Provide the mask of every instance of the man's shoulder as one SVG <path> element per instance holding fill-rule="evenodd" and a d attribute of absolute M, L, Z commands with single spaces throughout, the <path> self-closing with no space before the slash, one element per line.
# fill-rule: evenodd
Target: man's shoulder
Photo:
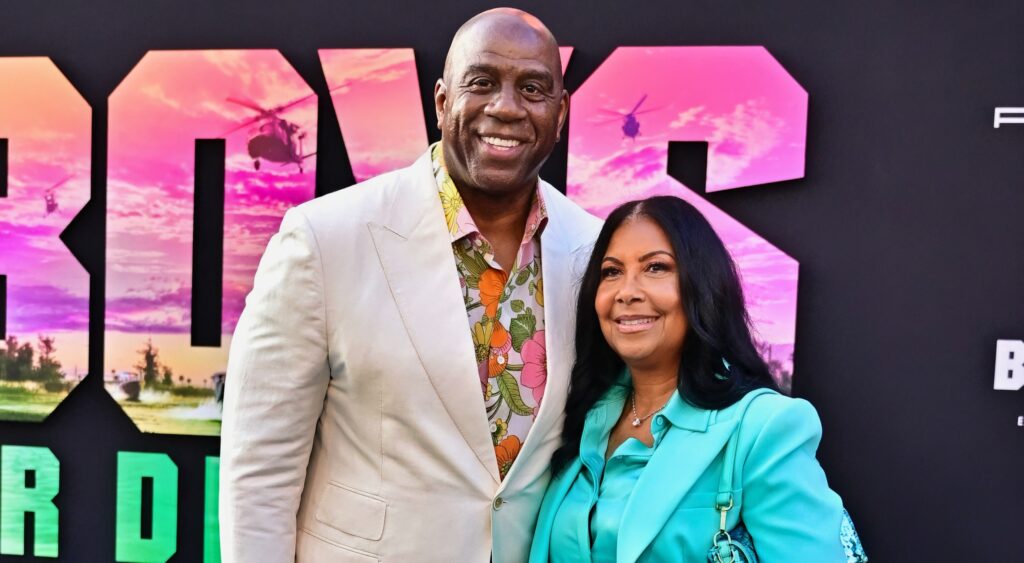
<path fill-rule="evenodd" d="M 381 221 L 387 216 L 403 186 L 407 186 L 415 173 L 414 167 L 410 166 L 391 171 L 316 198 L 298 205 L 295 209 L 308 219 L 314 230 L 344 228 L 348 226 L 362 226 L 371 221 Z"/>

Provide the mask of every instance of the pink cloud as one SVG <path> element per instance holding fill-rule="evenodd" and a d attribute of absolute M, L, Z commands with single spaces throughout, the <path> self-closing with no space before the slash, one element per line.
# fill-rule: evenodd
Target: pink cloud
<path fill-rule="evenodd" d="M 791 346 L 794 341 L 798 266 L 795 260 L 666 174 L 667 150 L 669 141 L 708 141 L 708 191 L 801 177 L 803 173 L 807 94 L 764 49 L 753 47 L 655 47 L 649 48 L 618 48 L 573 96 L 570 118 L 567 194 L 594 214 L 602 217 L 624 201 L 666 194 L 676 195 L 695 205 L 711 222 L 735 258 L 743 279 L 751 317 L 761 338 L 772 346 Z M 644 94 L 648 97 L 637 115 L 642 134 L 633 140 L 624 140 L 615 123 L 608 125 L 605 110 L 631 109 Z"/>
<path fill-rule="evenodd" d="M 47 334 L 59 331 L 88 331 L 89 313 L 89 300 L 87 296 L 75 295 L 63 288 L 51 285 L 17 285 L 11 284 L 8 289 L 7 302 L 7 333 L 12 334 Z"/>

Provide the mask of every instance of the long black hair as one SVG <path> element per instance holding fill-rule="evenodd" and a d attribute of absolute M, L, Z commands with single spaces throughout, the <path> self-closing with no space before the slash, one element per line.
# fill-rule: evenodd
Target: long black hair
<path fill-rule="evenodd" d="M 555 451 L 552 460 L 553 473 L 557 474 L 578 455 L 586 414 L 620 378 L 625 368 L 624 362 L 609 346 L 601 331 L 594 303 L 601 278 L 601 265 L 613 235 L 624 222 L 640 217 L 650 219 L 660 227 L 670 242 L 678 265 L 679 286 L 687 325 L 679 370 L 678 389 L 683 400 L 700 408 L 721 409 L 733 404 L 751 390 L 763 387 L 778 389 L 751 336 L 740 279 L 731 256 L 705 217 L 691 204 L 673 196 L 658 196 L 623 204 L 609 215 L 598 237 L 582 280 L 578 298 L 575 337 L 576 359 L 572 370 L 563 431 L 563 445 Z"/>

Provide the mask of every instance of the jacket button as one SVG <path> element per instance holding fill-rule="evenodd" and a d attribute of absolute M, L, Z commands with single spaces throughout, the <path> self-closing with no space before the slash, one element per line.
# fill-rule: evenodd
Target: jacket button
<path fill-rule="evenodd" d="M 504 502 L 503 498 L 499 496 L 493 500 L 492 506 L 495 511 L 499 510 L 502 506 L 503 506 Z"/>
<path fill-rule="evenodd" d="M 655 425 L 659 427 L 663 425 L 665 422 L 665 418 L 663 415 L 659 415 L 655 417 L 654 421 Z"/>

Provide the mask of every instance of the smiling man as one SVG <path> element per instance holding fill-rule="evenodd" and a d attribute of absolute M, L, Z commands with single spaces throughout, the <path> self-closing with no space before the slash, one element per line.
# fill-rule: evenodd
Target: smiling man
<path fill-rule="evenodd" d="M 402 561 L 525 562 L 548 476 L 549 459 L 558 442 L 573 350 L 574 288 L 600 224 L 537 176 L 557 140 L 569 108 L 555 39 L 538 19 L 518 10 L 498 9 L 473 17 L 456 33 L 434 94 L 441 139 L 411 166 L 290 209 L 264 255 L 231 345 L 222 431 L 220 522 L 224 562 Z"/>

